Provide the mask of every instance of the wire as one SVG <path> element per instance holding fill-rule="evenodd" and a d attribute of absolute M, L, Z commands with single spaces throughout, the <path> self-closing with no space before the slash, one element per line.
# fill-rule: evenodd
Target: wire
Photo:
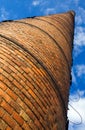
<path fill-rule="evenodd" d="M 70 104 L 68 105 L 78 114 L 80 118 L 80 122 L 77 122 L 77 123 L 70 120 L 69 121 L 74 124 L 77 125 L 78 125 L 82 124 L 83 120 L 82 117 L 78 111 Z"/>

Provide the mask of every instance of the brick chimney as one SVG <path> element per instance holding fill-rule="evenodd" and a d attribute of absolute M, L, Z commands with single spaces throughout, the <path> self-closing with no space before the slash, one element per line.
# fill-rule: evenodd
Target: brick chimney
<path fill-rule="evenodd" d="M 5 21 L 0 23 L 0 129 L 3 130 L 66 130 L 67 116 L 68 100 L 70 83 L 70 79 L 72 55 L 72 44 L 73 40 L 74 22 L 74 11 L 70 11 L 66 13 L 45 16 L 41 17 L 27 18 L 15 21 Z"/>

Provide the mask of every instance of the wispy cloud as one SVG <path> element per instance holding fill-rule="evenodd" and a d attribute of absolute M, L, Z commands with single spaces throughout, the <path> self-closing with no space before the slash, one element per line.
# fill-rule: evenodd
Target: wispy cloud
<path fill-rule="evenodd" d="M 75 33 L 74 42 L 74 55 L 77 56 L 82 52 L 84 51 L 84 48 L 82 47 L 85 47 L 85 28 L 81 26 L 77 26 L 75 29 Z"/>
<path fill-rule="evenodd" d="M 81 7 L 78 7 L 75 20 L 76 20 L 76 24 L 78 25 L 82 24 L 85 24 L 85 9 Z"/>
<path fill-rule="evenodd" d="M 84 50 L 83 46 L 74 45 L 74 49 L 73 54 L 74 52 L 74 58 L 73 56 L 74 60 L 77 56 L 78 58 L 78 55 L 82 53 Z"/>
<path fill-rule="evenodd" d="M 47 8 L 44 12 L 46 15 L 51 14 L 52 14 L 56 13 L 56 9 L 54 8 Z"/>
<path fill-rule="evenodd" d="M 85 91 L 82 91 L 78 90 L 78 92 L 79 92 L 81 97 L 79 101 L 78 102 L 74 102 L 70 101 L 69 109 L 68 114 L 69 119 L 70 121 L 69 130 L 84 130 L 85 128 L 85 96 L 84 98 Z M 72 99 L 74 100 L 75 95 L 72 95 Z M 79 124 L 80 125 L 75 125 L 75 124 Z M 73 107 L 74 108 L 71 107 L 72 105 Z"/>
<path fill-rule="evenodd" d="M 75 31 L 74 44 L 74 55 L 75 57 L 79 55 L 80 53 L 84 51 L 84 48 L 83 48 L 85 45 L 85 29 L 83 25 L 82 27 L 82 23 L 84 26 L 85 22 L 85 9 L 79 6 L 78 5 L 75 19 L 76 26 Z"/>
<path fill-rule="evenodd" d="M 48 1 L 44 0 L 33 0 L 32 5 L 35 6 L 40 6 L 42 11 L 42 7 L 44 9 L 45 6 L 48 6 L 49 1 L 47 0 Z M 44 11 L 44 10 L 43 9 L 43 11 Z"/>
<path fill-rule="evenodd" d="M 41 2 L 41 0 L 34 0 L 32 3 L 33 6 L 38 6 Z"/>
<path fill-rule="evenodd" d="M 0 10 L 0 20 L 4 20 L 8 19 L 9 15 L 9 14 L 3 6 Z"/>
<path fill-rule="evenodd" d="M 75 18 L 76 24 L 78 25 L 82 24 L 83 20 L 81 16 L 82 15 L 77 15 Z"/>
<path fill-rule="evenodd" d="M 79 65 L 77 65 L 76 68 L 76 72 L 78 77 L 82 76 L 83 74 L 85 77 L 85 65 L 83 64 Z"/>
<path fill-rule="evenodd" d="M 84 45 L 85 47 L 85 28 L 80 26 L 78 26 L 77 28 L 76 26 L 75 32 L 75 36 L 74 41 L 75 45 L 81 46 Z"/>

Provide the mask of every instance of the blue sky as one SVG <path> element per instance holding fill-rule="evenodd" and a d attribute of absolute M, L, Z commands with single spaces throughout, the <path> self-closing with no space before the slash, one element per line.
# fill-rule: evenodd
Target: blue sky
<path fill-rule="evenodd" d="M 75 31 L 74 44 L 73 59 L 72 78 L 72 84 L 70 92 L 70 96 L 69 108 L 68 114 L 69 120 L 75 123 L 80 123 L 81 121 L 81 119 L 79 115 L 80 114 L 82 117 L 82 124 L 78 125 L 76 125 L 70 122 L 69 130 L 85 130 L 85 1 L 83 0 L 13 0 L 0 0 L 0 21 L 6 20 L 8 19 L 12 20 L 13 19 L 19 19 L 27 17 L 36 16 L 41 16 L 45 15 L 58 13 L 65 12 L 69 10 L 73 10 L 76 12 L 75 23 Z M 70 105 L 71 105 L 80 113 L 75 112 L 74 110 Z"/>

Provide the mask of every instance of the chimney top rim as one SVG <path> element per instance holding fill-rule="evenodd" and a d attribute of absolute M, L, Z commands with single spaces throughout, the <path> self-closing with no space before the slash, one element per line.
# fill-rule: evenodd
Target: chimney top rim
<path fill-rule="evenodd" d="M 72 14 L 74 17 L 75 15 L 75 11 L 73 10 L 69 10 L 71 11 L 66 12 Z"/>

